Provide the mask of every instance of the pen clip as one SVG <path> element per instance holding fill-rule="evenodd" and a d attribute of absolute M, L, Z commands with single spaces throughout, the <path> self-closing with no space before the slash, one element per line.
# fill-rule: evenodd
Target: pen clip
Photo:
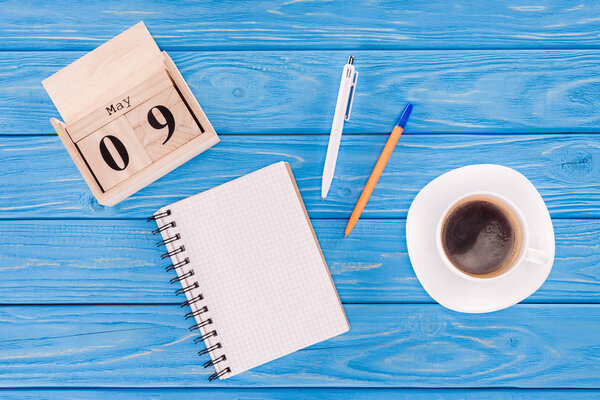
<path fill-rule="evenodd" d="M 356 70 L 355 72 L 353 82 L 350 88 L 349 101 L 348 103 L 344 120 L 347 121 L 350 119 L 350 115 L 352 107 L 355 94 L 355 89 L 357 81 L 358 76 L 358 72 Z"/>

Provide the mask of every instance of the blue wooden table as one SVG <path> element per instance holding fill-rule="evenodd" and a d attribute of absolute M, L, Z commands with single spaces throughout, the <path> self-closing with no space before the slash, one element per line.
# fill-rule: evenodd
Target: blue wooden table
<path fill-rule="evenodd" d="M 0 5 L 0 397 L 36 399 L 255 398 L 380 398 L 410 396 L 419 399 L 510 398 L 600 398 L 600 139 L 600 2 L 442 0 L 322 2 L 273 1 L 241 2 L 102 1 L 97 4 L 58 0 L 51 2 L 8 0 Z M 161 206 L 282 159 L 291 164 L 351 324 L 351 332 L 222 382 L 209 383 L 184 319 L 144 217 Z M 47 120 L 57 113 L 39 81 L 142 19 L 160 46 L 172 56 L 223 142 L 113 208 L 98 205 Z M 537 186 L 552 213 L 557 245 L 555 266 L 543 287 L 520 305 L 485 315 L 458 314 L 438 306 L 422 289 L 410 265 L 405 242 L 405 216 L 413 197 L 429 180 L 453 168 L 475 163 L 496 163 L 516 168 Z M 320 201 L 320 178 L 341 68 L 351 53 L 360 76 L 351 121 L 346 125 L 336 175 L 326 202 Z M 414 113 L 355 231 L 345 240 L 341 233 L 397 114 L 407 100 L 415 104 Z"/>

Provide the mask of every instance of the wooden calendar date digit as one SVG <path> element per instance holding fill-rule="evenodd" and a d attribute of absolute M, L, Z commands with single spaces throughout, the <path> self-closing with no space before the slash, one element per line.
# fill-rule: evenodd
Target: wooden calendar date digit
<path fill-rule="evenodd" d="M 172 86 L 143 103 L 136 106 L 130 111 L 77 142 L 77 146 L 103 190 L 106 191 L 189 141 L 201 133 L 202 129 L 197 123 L 174 87 Z"/>
<path fill-rule="evenodd" d="M 123 116 L 118 118 L 81 140 L 76 144 L 83 157 L 89 166 L 96 179 L 104 191 L 109 189 L 152 163 L 146 152 L 126 118 Z"/>
<path fill-rule="evenodd" d="M 106 135 L 99 141 L 99 150 L 102 157 L 109 167 L 116 171 L 123 171 L 129 166 L 129 154 L 126 147 L 120 139 L 112 135 Z M 151 108 L 147 116 L 149 124 L 154 128 L 159 130 L 167 127 L 168 131 L 167 135 L 163 143 L 163 145 L 167 143 L 171 137 L 175 129 L 175 122 L 172 114 L 167 107 L 160 105 Z M 152 112 L 156 109 L 161 113 L 165 121 L 164 123 L 159 122 L 157 118 Z M 112 151 L 108 149 L 112 147 Z"/>
<path fill-rule="evenodd" d="M 121 171 L 127 168 L 129 161 L 129 155 L 123 143 L 116 137 L 112 135 L 107 135 L 100 140 L 99 147 L 100 152 L 105 162 L 113 169 L 117 171 Z M 111 143 L 118 153 L 120 162 L 117 161 L 109 149 L 107 143 L 107 141 Z"/>
<path fill-rule="evenodd" d="M 147 116 L 149 124 L 155 129 L 161 129 L 165 127 L 169 128 L 168 129 L 168 133 L 163 145 L 167 143 L 171 137 L 175 129 L 175 121 L 173 115 L 166 106 L 159 105 L 155 106 L 149 110 Z M 165 124 L 161 124 L 157 119 L 153 112 L 156 108 L 163 116 L 165 120 Z"/>
<path fill-rule="evenodd" d="M 128 112 L 125 116 L 133 128 L 138 139 L 144 148 L 153 163 L 188 142 L 202 133 L 202 129 L 192 115 L 176 89 L 172 86 Z"/>

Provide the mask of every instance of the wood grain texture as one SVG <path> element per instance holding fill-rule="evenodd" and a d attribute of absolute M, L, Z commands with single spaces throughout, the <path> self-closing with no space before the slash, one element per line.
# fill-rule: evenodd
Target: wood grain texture
<path fill-rule="evenodd" d="M 600 390 L 590 389 L 379 389 L 357 388 L 207 388 L 175 388 L 171 389 L 147 388 L 65 389 L 45 389 L 28 388 L 23 390 L 8 389 L 0 390 L 0 394 L 15 400 L 92 400 L 110 398 L 114 400 L 178 399 L 185 400 L 197 398 L 203 398 L 229 400 L 260 400 L 269 399 L 278 400 L 296 398 L 320 400 L 324 398 L 333 400 L 362 399 L 378 399 L 453 400 L 487 399 L 492 400 L 532 400 L 565 399 L 590 400 L 600 399 Z"/>
<path fill-rule="evenodd" d="M 105 221 L 58 220 L 54 221 L 5 221 L 0 224 L 0 281 L 3 289 L 0 293 L 0 304 L 103 303 L 176 303 L 182 301 L 172 293 L 176 289 L 167 282 L 175 275 L 164 271 L 167 264 L 158 257 L 164 250 L 153 245 L 158 239 L 149 234 L 155 225 L 139 220 Z M 316 220 L 312 221 L 339 294 L 344 303 L 403 303 L 418 302 L 433 303 L 418 281 L 411 267 L 406 248 L 404 220 L 363 220 L 351 237 L 341 238 L 346 220 Z M 600 220 L 555 220 L 556 248 L 556 261 L 547 282 L 525 302 L 600 303 L 600 269 L 597 245 L 600 240 Z"/>
<path fill-rule="evenodd" d="M 136 134 L 134 128 L 125 115 L 118 118 L 87 136 L 76 144 L 82 156 L 86 161 L 103 191 L 105 192 L 149 166 L 153 162 L 144 145 Z M 116 144 L 120 144 L 125 150 L 126 157 L 122 156 Z M 107 159 L 101 150 L 103 144 L 108 153 Z M 111 160 L 112 166 L 107 160 Z"/>
<path fill-rule="evenodd" d="M 73 124 L 98 108 L 103 109 L 111 104 L 105 104 L 126 89 L 133 88 L 145 82 L 153 76 L 164 67 L 159 49 L 143 22 L 139 22 L 134 26 L 103 44 L 93 51 L 87 53 L 83 56 L 46 79 L 42 83 L 52 100 L 64 121 L 67 125 Z"/>
<path fill-rule="evenodd" d="M 109 102 L 107 102 L 104 106 L 91 111 L 86 115 L 74 123 L 67 126 L 69 135 L 75 143 L 118 117 L 123 115 L 142 103 L 168 88 L 173 86 L 172 82 L 164 69 L 152 77 L 138 85 L 117 96 Z"/>
<path fill-rule="evenodd" d="M 128 113 L 124 115 L 133 128 L 137 137 L 143 146 L 145 151 L 153 162 L 187 143 L 195 137 L 201 134 L 201 130 L 175 87 L 171 87 L 156 95 Z M 170 137 L 166 116 L 156 106 L 165 107 L 172 118 L 174 127 Z M 158 124 L 159 129 L 150 124 L 150 112 L 154 117 L 153 121 Z"/>
<path fill-rule="evenodd" d="M 11 0 L 3 3 L 3 18 L 0 24 L 1 44 L 0 50 L 13 49 L 41 50 L 60 49 L 68 50 L 81 49 L 90 50 L 143 19 L 160 46 L 165 49 L 219 50 L 224 49 L 269 49 L 330 48 L 343 49 L 386 48 L 453 48 L 562 47 L 598 47 L 596 34 L 600 22 L 594 17 L 600 11 L 598 3 L 592 1 L 564 2 L 553 0 L 539 0 L 534 3 L 506 1 L 482 2 L 470 0 L 447 2 L 443 0 L 400 2 L 390 0 L 375 2 L 366 1 L 286 2 L 272 0 L 229 2 L 225 8 L 217 1 L 171 2 L 166 0 L 149 2 L 138 0 L 123 1 L 109 0 L 96 4 L 90 3 L 77 7 L 67 1 L 46 2 L 32 1 L 25 8 L 19 1 Z"/>
<path fill-rule="evenodd" d="M 433 133 L 449 133 L 596 132 L 600 130 L 599 100 L 597 94 L 600 87 L 600 54 L 592 50 L 575 50 L 433 51 L 353 51 L 356 68 L 360 73 L 351 119 L 345 126 L 345 133 L 389 133 L 398 114 L 407 101 L 414 103 L 415 107 L 406 132 Z M 335 104 L 341 70 L 348 56 L 348 51 L 297 51 L 221 52 L 171 52 L 171 56 L 218 133 L 329 133 Z M 4 52 L 0 58 L 0 134 L 46 134 L 51 132 L 47 118 L 59 116 L 41 85 L 40 81 L 84 54 L 80 52 Z"/>
<path fill-rule="evenodd" d="M 225 381 L 209 383 L 206 378 L 210 372 L 203 368 L 187 324 L 179 306 L 17 306 L 0 308 L 2 355 L 0 363 L 0 384 L 4 387 L 90 386 L 95 387 L 144 387 L 150 383 L 155 387 L 271 387 L 307 386 L 316 387 L 511 387 L 598 388 L 600 380 L 600 359 L 597 352 L 600 342 L 596 329 L 600 316 L 600 305 L 519 305 L 497 313 L 477 315 L 456 313 L 435 305 L 346 305 L 346 309 L 352 329 L 348 333 L 277 360 Z"/>
<path fill-rule="evenodd" d="M 321 176 L 328 136 L 285 135 L 280 136 L 264 135 L 246 136 L 226 136 L 222 142 L 114 207 L 104 207 L 97 203 L 57 137 L 4 137 L 0 146 L 0 185 L 1 189 L 0 218 L 64 218 L 83 217 L 106 218 L 137 218 L 146 217 L 161 207 L 278 161 L 289 161 L 311 218 L 348 218 L 386 140 L 387 135 L 347 135 L 343 137 L 333 183 L 326 201 L 322 201 L 320 195 Z M 403 135 L 363 213 L 364 218 L 402 218 L 419 190 L 438 175 L 466 164 L 493 163 L 512 167 L 527 176 L 540 191 L 554 218 L 600 218 L 600 135 Z"/>

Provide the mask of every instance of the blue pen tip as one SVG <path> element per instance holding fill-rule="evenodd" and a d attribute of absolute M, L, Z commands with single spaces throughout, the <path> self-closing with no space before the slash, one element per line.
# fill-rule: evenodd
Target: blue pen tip
<path fill-rule="evenodd" d="M 410 116 L 413 106 L 410 102 L 405 107 L 400 116 L 399 116 L 395 125 L 404 128 Z"/>

